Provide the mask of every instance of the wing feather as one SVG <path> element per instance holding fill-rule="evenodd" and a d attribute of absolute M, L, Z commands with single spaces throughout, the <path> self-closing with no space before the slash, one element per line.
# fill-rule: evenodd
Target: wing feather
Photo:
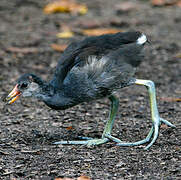
<path fill-rule="evenodd" d="M 83 67 L 83 66 L 87 64 L 89 57 L 94 56 L 95 56 L 97 60 L 99 60 L 104 56 L 109 54 L 113 56 L 117 56 L 115 52 L 126 45 L 134 43 L 135 45 L 137 40 L 141 35 L 142 34 L 139 32 L 126 32 L 124 33 L 120 32 L 122 33 L 111 34 L 94 37 L 89 37 L 82 41 L 71 43 L 66 49 L 62 55 L 60 59 L 56 68 L 54 76 L 51 82 L 50 83 L 54 85 L 54 87 L 60 88 L 65 78 L 68 74 L 69 71 L 75 66 Z M 137 64 L 131 63 L 135 66 Z"/>

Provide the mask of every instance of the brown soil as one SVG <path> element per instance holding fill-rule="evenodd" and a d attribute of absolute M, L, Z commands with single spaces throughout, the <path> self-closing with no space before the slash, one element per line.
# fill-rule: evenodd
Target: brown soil
<path fill-rule="evenodd" d="M 136 76 L 137 78 L 150 79 L 156 83 L 158 104 L 160 116 L 175 124 L 177 128 L 171 128 L 164 125 L 161 127 L 159 137 L 154 145 L 147 151 L 143 150 L 144 146 L 132 147 L 120 147 L 111 142 L 106 144 L 91 148 L 83 146 L 63 145 L 60 146 L 52 145 L 53 142 L 63 139 L 74 139 L 78 136 L 100 137 L 108 115 L 109 105 L 109 101 L 105 99 L 90 103 L 76 106 L 65 111 L 56 111 L 52 110 L 45 105 L 33 99 L 22 99 L 10 106 L 5 106 L 1 100 L 0 105 L 0 179 L 52 179 L 56 177 L 70 177 L 74 178 L 83 175 L 89 176 L 92 179 L 181 179 L 181 125 L 180 121 L 181 113 L 181 104 L 173 100 L 169 101 L 168 97 L 177 98 L 181 95 L 181 71 L 180 60 L 177 54 L 181 53 L 181 8 L 174 6 L 156 7 L 152 7 L 149 1 L 130 1 L 137 3 L 136 7 L 129 11 L 120 11 L 116 12 L 116 6 L 122 1 L 118 0 L 97 0 L 93 1 L 85 0 L 80 2 L 85 2 L 89 9 L 88 13 L 84 16 L 65 14 L 59 14 L 45 15 L 42 10 L 48 1 L 38 0 L 12 0 L 14 1 L 0 0 L 0 96 L 4 96 L 15 84 L 15 80 L 24 73 L 33 72 L 45 79 L 50 79 L 61 53 L 53 50 L 50 45 L 53 43 L 62 44 L 68 43 L 75 39 L 80 39 L 84 37 L 79 33 L 81 28 L 88 26 L 108 27 L 117 28 L 121 31 L 125 31 L 134 29 L 139 30 L 147 34 L 151 42 L 151 46 L 147 46 L 145 60 L 141 65 Z M 142 87 L 133 86 L 121 90 L 118 94 L 120 98 L 120 105 L 113 131 L 113 135 L 127 141 L 136 141 L 144 138 L 147 134 L 151 125 L 150 112 L 147 91 Z M 56 33 L 60 32 L 61 23 L 65 23 L 73 29 L 77 33 L 73 39 L 64 40 L 56 38 Z M 26 48 L 35 48 L 37 51 L 30 53 L 16 53 L 7 49 L 11 47 Z"/>

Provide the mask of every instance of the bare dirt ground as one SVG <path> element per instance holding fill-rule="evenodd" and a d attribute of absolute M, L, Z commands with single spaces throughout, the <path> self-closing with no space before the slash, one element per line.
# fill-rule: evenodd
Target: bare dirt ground
<path fill-rule="evenodd" d="M 81 1 L 88 5 L 89 10 L 87 14 L 83 16 L 66 14 L 57 14 L 45 15 L 42 10 L 48 1 L 38 0 L 12 0 L 14 1 L 0 0 L 0 97 L 4 96 L 15 85 L 15 81 L 22 73 L 33 72 L 45 79 L 49 80 L 60 56 L 60 52 L 53 50 L 50 45 L 53 43 L 62 44 L 69 43 L 75 39 L 82 39 L 83 37 L 80 33 L 76 33 L 72 39 L 63 40 L 56 37 L 56 33 L 60 32 L 60 28 L 63 23 L 69 25 L 75 32 L 79 32 L 79 29 L 94 25 L 98 27 L 113 27 L 121 30 L 119 31 L 139 30 L 147 34 L 152 43 L 146 47 L 146 56 L 135 77 L 142 79 L 150 79 L 156 82 L 158 105 L 160 116 L 175 124 L 177 128 L 171 128 L 164 125 L 161 126 L 159 137 L 154 145 L 147 151 L 143 150 L 144 146 L 132 147 L 120 147 L 111 142 L 100 146 L 89 148 L 84 146 L 62 145 L 60 146 L 52 145 L 53 142 L 63 139 L 74 139 L 78 136 L 88 136 L 96 138 L 101 136 L 108 115 L 109 107 L 109 101 L 104 99 L 89 103 L 82 104 L 65 111 L 56 111 L 52 110 L 45 105 L 33 99 L 22 99 L 10 106 L 5 106 L 1 100 L 0 105 L 0 179 L 53 179 L 56 177 L 69 177 L 74 178 L 84 175 L 94 179 L 181 179 L 181 104 L 173 99 L 168 99 L 168 97 L 177 98 L 181 95 L 181 69 L 179 53 L 181 53 L 181 9 L 175 6 L 155 7 L 151 6 L 150 1 L 131 1 L 137 3 L 137 7 L 128 12 L 116 12 L 116 7 L 122 1 L 118 0 L 99 0 L 91 1 L 87 0 Z M 120 105 L 113 131 L 113 135 L 127 141 L 136 141 L 144 138 L 147 134 L 151 125 L 150 112 L 147 92 L 144 87 L 133 86 L 121 90 L 118 94 L 120 98 Z M 16 53 L 7 49 L 11 47 L 26 48 L 34 47 L 37 51 L 30 53 Z"/>

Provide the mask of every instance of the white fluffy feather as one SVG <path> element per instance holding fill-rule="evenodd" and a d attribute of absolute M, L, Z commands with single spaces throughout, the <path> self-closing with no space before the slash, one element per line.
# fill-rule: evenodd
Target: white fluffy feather
<path fill-rule="evenodd" d="M 147 39 L 146 35 L 142 34 L 137 40 L 137 44 L 141 44 L 140 45 L 145 43 L 147 40 Z"/>

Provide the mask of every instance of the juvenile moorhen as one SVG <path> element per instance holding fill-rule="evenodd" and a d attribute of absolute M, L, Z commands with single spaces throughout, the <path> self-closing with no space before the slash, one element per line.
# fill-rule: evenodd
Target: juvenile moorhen
<path fill-rule="evenodd" d="M 87 102 L 106 97 L 108 97 L 111 102 L 111 107 L 110 114 L 103 133 L 101 139 L 93 139 L 89 138 L 77 141 L 63 141 L 53 143 L 55 144 L 72 144 L 97 145 L 108 142 L 110 140 L 114 141 L 120 146 L 133 146 L 142 144 L 150 141 L 151 137 L 153 136 L 152 141 L 147 145 L 145 149 L 149 149 L 156 140 L 158 136 L 160 123 L 164 123 L 174 128 L 174 125 L 160 117 L 157 107 L 155 89 L 154 83 L 149 80 L 142 80 L 134 78 L 136 67 L 140 64 L 143 59 L 143 52 L 142 52 L 144 45 L 147 41 L 146 36 L 140 32 L 122 32 L 114 34 L 110 34 L 94 37 L 88 37 L 81 41 L 72 43 L 66 48 L 61 57 L 56 68 L 54 75 L 51 81 L 47 83 L 40 78 L 33 74 L 25 74 L 18 79 L 17 84 L 5 100 L 10 104 L 17 100 L 21 95 L 25 97 L 33 96 L 43 101 L 49 107 L 56 110 L 61 110 L 69 108 L 83 102 Z M 114 121 L 118 108 L 119 100 L 114 94 L 114 92 L 121 88 L 129 86 L 134 84 L 146 86 L 148 90 L 150 101 L 152 122 L 152 126 L 146 138 L 140 141 L 134 142 L 124 142 L 112 136 L 111 133 Z"/>

